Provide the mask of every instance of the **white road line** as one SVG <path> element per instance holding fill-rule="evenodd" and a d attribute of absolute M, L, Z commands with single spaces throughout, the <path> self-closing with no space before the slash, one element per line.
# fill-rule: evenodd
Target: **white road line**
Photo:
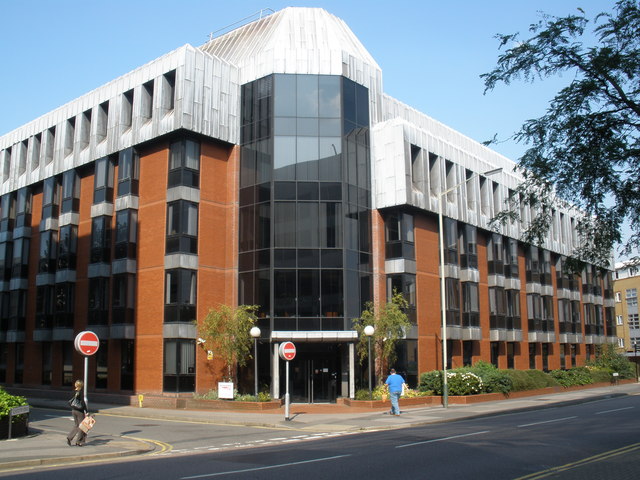
<path fill-rule="evenodd" d="M 471 436 L 479 435 L 491 432 L 489 431 L 481 431 L 472 433 L 453 436 L 435 439 L 407 444 L 397 446 L 394 448 L 401 448 L 419 445 L 438 442 L 443 441 L 466 437 Z"/>
<path fill-rule="evenodd" d="M 532 423 L 528 424 L 518 425 L 518 428 L 520 428 L 538 425 L 543 424 L 558 422 L 577 418 L 577 416 L 570 416 L 572 417 L 567 417 L 556 419 L 539 422 Z"/>
<path fill-rule="evenodd" d="M 259 471 L 264 470 L 280 468 L 299 465 L 333 460 L 348 457 L 351 455 L 341 455 L 339 456 L 335 456 L 289 463 L 273 465 L 269 466 L 252 468 L 225 472 L 221 472 L 191 476 L 181 477 L 181 480 L 186 480 L 219 476 Z"/>
<path fill-rule="evenodd" d="M 635 407 L 625 407 L 623 408 L 615 409 L 603 411 L 595 413 L 596 415 L 603 414 L 620 411 L 632 409 Z"/>

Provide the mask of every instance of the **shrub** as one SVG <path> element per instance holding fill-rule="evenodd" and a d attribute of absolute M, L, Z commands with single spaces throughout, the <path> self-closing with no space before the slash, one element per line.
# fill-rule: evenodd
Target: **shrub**
<path fill-rule="evenodd" d="M 587 366 L 597 367 L 609 371 L 610 374 L 615 372 L 619 373 L 619 378 L 623 378 L 626 379 L 635 377 L 635 365 L 626 357 L 622 354 L 616 351 L 616 347 L 612 344 L 607 344 L 603 345 L 598 345 L 596 349 L 596 359 L 587 362 Z"/>
<path fill-rule="evenodd" d="M 418 388 L 419 391 L 424 393 L 427 392 L 433 392 L 434 395 L 442 395 L 442 372 L 438 370 L 433 371 L 425 372 L 420 375 L 420 380 Z"/>
<path fill-rule="evenodd" d="M 483 383 L 481 378 L 477 375 L 471 372 L 451 371 L 447 373 L 447 380 L 449 392 L 450 395 L 469 395 L 482 393 L 483 389 Z"/>
<path fill-rule="evenodd" d="M 11 409 L 16 407 L 29 405 L 28 404 L 25 398 L 20 396 L 15 396 L 8 393 L 0 387 L 0 418 L 3 418 L 9 415 Z M 23 415 L 18 416 L 14 417 L 13 421 L 15 421 Z"/>
<path fill-rule="evenodd" d="M 581 385 L 585 385 L 593 383 L 593 379 L 590 370 L 585 367 L 577 367 L 567 370 L 554 370 L 549 373 L 558 383 L 564 387 L 576 386 Z"/>
<path fill-rule="evenodd" d="M 486 393 L 501 393 L 506 394 L 512 390 L 513 384 L 511 377 L 505 371 L 497 369 L 494 365 L 483 361 L 479 361 L 469 370 L 482 378 L 483 386 L 483 391 Z"/>
<path fill-rule="evenodd" d="M 272 400 L 272 398 L 269 392 L 265 391 L 263 391 L 258 393 L 258 399 L 256 399 L 260 402 L 268 402 Z"/>
<path fill-rule="evenodd" d="M 604 369 L 596 367 L 587 367 L 589 369 L 594 383 L 603 383 L 612 381 L 612 373 L 608 369 Z"/>
<path fill-rule="evenodd" d="M 483 389 L 483 383 L 482 378 L 478 375 L 465 369 L 447 371 L 447 379 L 449 395 L 465 395 L 482 393 Z M 442 371 L 436 371 L 424 372 L 420 377 L 420 381 L 418 390 L 423 395 L 431 394 L 436 395 L 442 395 Z"/>
<path fill-rule="evenodd" d="M 210 390 L 204 394 L 195 394 L 194 392 L 194 399 L 211 400 L 218 400 L 218 393 L 217 389 L 212 389 Z"/>
<path fill-rule="evenodd" d="M 520 391 L 533 390 L 553 386 L 557 386 L 558 384 L 553 377 L 539 370 L 505 370 L 504 372 L 509 376 L 512 382 L 512 391 Z"/>

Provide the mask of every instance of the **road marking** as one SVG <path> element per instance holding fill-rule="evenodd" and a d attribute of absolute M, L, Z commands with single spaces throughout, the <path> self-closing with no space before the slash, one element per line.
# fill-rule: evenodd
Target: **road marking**
<path fill-rule="evenodd" d="M 287 467 L 333 460 L 352 456 L 350 455 L 340 455 L 338 456 L 328 457 L 288 463 L 282 464 L 238 470 L 225 472 L 221 472 L 191 476 L 181 477 L 181 480 L 186 480 L 210 477 L 228 475 L 240 473 L 244 473 L 272 469 Z"/>
<path fill-rule="evenodd" d="M 606 452 L 574 462 L 527 475 L 520 477 L 514 480 L 536 480 L 545 478 L 558 473 L 581 467 L 582 466 L 601 461 L 638 450 L 640 447 L 640 443 L 637 443 Z"/>
<path fill-rule="evenodd" d="M 435 439 L 407 444 L 397 446 L 394 448 L 401 448 L 419 445 L 424 444 L 432 443 L 449 440 L 466 437 L 484 434 L 491 431 L 481 431 L 479 432 L 474 432 L 472 433 L 453 436 Z"/>
<path fill-rule="evenodd" d="M 532 423 L 528 424 L 518 425 L 518 428 L 520 428 L 538 425 L 543 424 L 558 422 L 577 418 L 577 416 L 570 416 L 572 417 L 567 417 L 556 419 L 539 422 Z"/>
<path fill-rule="evenodd" d="M 623 408 L 615 409 L 603 411 L 595 413 L 596 415 L 603 414 L 620 411 L 632 409 L 635 407 L 625 407 Z"/>
<path fill-rule="evenodd" d="M 155 445 L 160 448 L 160 452 L 153 451 L 146 454 L 147 455 L 158 455 L 167 453 L 173 451 L 173 446 L 167 443 L 156 440 L 150 439 L 145 439 L 136 437 L 128 436 L 122 436 L 122 438 L 128 438 L 143 442 L 150 443 Z"/>

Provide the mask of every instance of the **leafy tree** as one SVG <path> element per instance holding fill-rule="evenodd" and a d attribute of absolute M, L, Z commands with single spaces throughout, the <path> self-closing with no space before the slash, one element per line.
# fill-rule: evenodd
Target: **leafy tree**
<path fill-rule="evenodd" d="M 371 302 L 367 302 L 360 318 L 354 320 L 354 329 L 359 333 L 359 342 L 356 347 L 361 363 L 368 357 L 368 338 L 364 333 L 364 328 L 369 325 L 374 327 L 375 331 L 371 338 L 373 350 L 372 354 L 377 360 L 375 364 L 376 377 L 380 383 L 387 368 L 396 359 L 395 347 L 398 341 L 404 337 L 406 331 L 411 325 L 405 311 L 408 307 L 408 303 L 404 296 L 394 289 L 391 300 L 378 308 Z"/>
<path fill-rule="evenodd" d="M 522 41 L 517 34 L 497 35 L 503 53 L 499 55 L 496 68 L 482 75 L 487 92 L 501 83 L 508 84 L 520 78 L 528 82 L 565 74 L 570 84 L 559 91 L 550 102 L 544 116 L 526 121 L 513 138 L 529 146 L 517 166 L 525 178 L 516 195 L 511 200 L 511 207 L 493 220 L 501 222 L 518 215 L 517 203 L 523 202 L 533 207 L 538 216 L 529 225 L 525 240 L 539 245 L 547 232 L 556 195 L 580 208 L 586 214 L 577 221 L 581 244 L 574 253 L 578 259 L 607 266 L 614 244 L 621 242 L 623 221 L 629 223 L 632 233 L 623 246 L 622 253 L 631 254 L 640 246 L 640 104 L 640 4 L 635 0 L 618 0 L 611 11 L 597 14 L 591 22 L 580 8 L 578 14 L 561 17 L 542 15 L 541 20 L 529 27 L 531 37 Z"/>
<path fill-rule="evenodd" d="M 213 351 L 215 355 L 221 358 L 227 368 L 227 375 L 229 379 L 234 380 L 236 376 L 236 367 L 246 365 L 247 359 L 251 356 L 252 338 L 249 330 L 255 325 L 257 318 L 255 313 L 259 308 L 255 306 L 240 305 L 234 308 L 226 305 L 221 305 L 216 309 L 211 308 L 198 329 L 199 336 L 205 340 L 205 348 Z"/>

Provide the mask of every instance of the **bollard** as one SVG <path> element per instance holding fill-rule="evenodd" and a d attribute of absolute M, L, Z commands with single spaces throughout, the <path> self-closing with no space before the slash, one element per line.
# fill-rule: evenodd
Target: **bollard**
<path fill-rule="evenodd" d="M 144 396 L 141 394 L 138 395 L 138 400 L 139 408 L 143 408 L 143 404 Z"/>

